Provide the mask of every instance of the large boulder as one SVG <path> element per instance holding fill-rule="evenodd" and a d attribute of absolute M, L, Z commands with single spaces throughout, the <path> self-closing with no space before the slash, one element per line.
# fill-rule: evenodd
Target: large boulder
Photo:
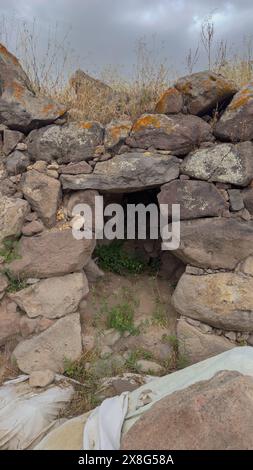
<path fill-rule="evenodd" d="M 184 273 L 178 283 L 172 298 L 175 309 L 181 314 L 207 323 L 215 327 L 227 330 L 244 331 L 253 331 L 253 278 L 240 273 L 226 272 L 217 273 L 202 275 L 193 275 Z"/>
<path fill-rule="evenodd" d="M 222 140 L 235 142 L 251 140 L 253 137 L 253 122 L 252 118 L 253 114 L 253 82 L 250 82 L 242 88 L 234 97 L 217 123 L 215 127 L 215 135 Z"/>
<path fill-rule="evenodd" d="M 184 105 L 188 113 L 200 116 L 210 112 L 219 105 L 231 99 L 238 90 L 234 82 L 223 77 L 223 76 L 210 71 L 202 71 L 180 78 L 175 85 L 175 89 L 182 94 Z"/>
<path fill-rule="evenodd" d="M 30 204 L 32 208 L 39 216 L 46 226 L 50 227 L 54 225 L 56 221 L 56 214 L 61 195 L 61 185 L 59 181 L 35 170 L 29 170 L 23 177 L 21 183 L 21 188 L 25 198 Z"/>
<path fill-rule="evenodd" d="M 213 184 L 202 181 L 184 180 L 176 180 L 166 184 L 161 187 L 161 191 L 158 195 L 159 204 L 167 204 L 168 208 L 169 218 L 172 214 L 172 204 L 180 204 L 180 216 L 181 220 L 212 216 L 220 216 L 228 207 L 227 203 Z"/>
<path fill-rule="evenodd" d="M 74 176 L 68 175 L 61 175 L 61 180 L 63 189 L 97 189 L 102 191 L 115 192 L 133 192 L 138 190 L 142 190 L 158 186 L 162 184 L 177 178 L 179 174 L 179 160 L 171 156 L 163 156 L 151 152 L 141 153 L 131 153 L 118 155 L 107 161 L 97 163 L 92 174 Z"/>
<path fill-rule="evenodd" d="M 0 80 L 1 84 L 0 91 L 0 121 L 11 129 L 20 131 L 26 133 L 35 128 L 52 123 L 58 118 L 62 116 L 66 113 L 66 107 L 56 103 L 50 98 L 36 96 L 31 84 L 27 76 L 23 70 L 17 58 L 8 51 L 4 46 L 0 44 Z"/>
<path fill-rule="evenodd" d="M 229 269 L 234 269 L 238 263 L 253 253 L 253 221 L 244 222 L 234 218 L 207 218 L 198 220 L 182 221 L 180 229 L 180 244 L 179 248 L 173 251 L 173 254 L 179 257 L 183 262 L 200 267 L 218 269 L 222 268 Z M 171 230 L 171 225 L 168 229 Z"/>
<path fill-rule="evenodd" d="M 39 370 L 49 369 L 55 372 L 64 372 L 65 360 L 74 361 L 80 357 L 82 351 L 81 334 L 81 329 L 79 313 L 74 313 L 60 319 L 45 331 L 38 335 L 24 341 L 20 342 L 13 352 L 13 357 L 21 371 L 29 374 L 34 371 Z"/>
<path fill-rule="evenodd" d="M 179 353 L 180 357 L 187 361 L 187 365 L 193 364 L 204 360 L 226 351 L 235 347 L 235 344 L 231 343 L 229 340 L 224 337 L 213 334 L 204 333 L 198 328 L 190 324 L 182 318 L 179 318 L 177 325 L 177 333 L 178 345 Z"/>
<path fill-rule="evenodd" d="M 95 245 L 95 241 L 86 239 L 76 240 L 73 236 L 71 229 L 56 229 L 31 237 L 22 237 L 18 247 L 18 254 L 20 258 L 13 261 L 7 266 L 14 276 L 27 278 L 31 277 L 40 278 L 46 278 L 52 276 L 59 276 L 79 271 L 86 265 L 90 258 Z"/>
<path fill-rule="evenodd" d="M 233 450 L 253 449 L 252 421 L 253 417 L 253 378 L 233 371 L 222 371 L 209 380 L 199 382 L 179 391 L 174 392 L 156 403 L 139 418 L 122 439 L 121 448 L 125 450 L 146 450 L 150 449 L 163 450 Z"/>
<path fill-rule="evenodd" d="M 75 273 L 64 276 L 46 279 L 10 295 L 9 296 L 19 307 L 23 311 L 31 318 L 35 318 L 41 316 L 51 319 L 58 318 L 77 311 L 81 299 L 87 295 L 89 291 L 87 279 L 84 273 Z"/>
<path fill-rule="evenodd" d="M 244 142 L 236 145 L 230 144 L 219 144 L 208 148 L 196 150 L 186 157 L 181 166 L 180 171 L 184 174 L 188 175 L 194 178 L 209 181 L 226 183 L 230 183 L 241 186 L 247 186 L 253 178 L 253 144 L 250 142 Z"/>
<path fill-rule="evenodd" d="M 71 122 L 61 126 L 54 125 L 52 126 L 48 126 L 42 129 L 32 131 L 27 138 L 28 152 L 32 160 L 43 160 L 49 162 L 55 160 L 62 165 L 71 162 L 80 162 L 84 160 L 92 159 L 94 157 L 96 146 L 103 144 L 103 133 L 104 131 L 102 125 L 97 122 L 86 121 L 88 122 Z"/>
<path fill-rule="evenodd" d="M 16 198 L 10 198 L 3 195 L 0 199 L 0 247 L 2 247 L 6 239 L 17 238 L 21 234 L 21 230 L 27 213 L 29 209 L 28 202 L 22 199 Z"/>
<path fill-rule="evenodd" d="M 196 116 L 184 115 L 172 115 L 168 116 L 163 114 L 145 114 L 138 119 L 134 124 L 130 135 L 126 140 L 127 144 L 134 148 L 137 147 L 146 149 L 150 147 L 157 149 L 172 151 L 170 152 L 177 156 L 183 156 L 187 154 L 192 150 L 203 142 L 212 141 L 213 139 L 211 126 L 200 118 Z"/>
<path fill-rule="evenodd" d="M 17 305 L 6 297 L 0 301 L 0 346 L 5 345 L 9 341 L 15 338 L 20 332 L 20 315 L 17 311 Z"/>

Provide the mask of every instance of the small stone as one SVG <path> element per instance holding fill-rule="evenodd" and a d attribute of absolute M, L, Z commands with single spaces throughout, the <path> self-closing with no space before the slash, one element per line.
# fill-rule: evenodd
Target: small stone
<path fill-rule="evenodd" d="M 29 378 L 29 385 L 32 387 L 46 387 L 51 384 L 54 381 L 55 377 L 55 373 L 50 370 L 43 370 L 39 371 L 36 371 L 32 372 Z"/>
<path fill-rule="evenodd" d="M 146 373 L 152 372 L 156 374 L 159 374 L 163 372 L 163 367 L 157 363 L 153 361 L 145 360 L 141 359 L 143 360 L 138 360 L 136 363 L 137 368 L 141 370 L 141 372 Z"/>
<path fill-rule="evenodd" d="M 35 162 L 32 166 L 33 169 L 42 173 L 46 172 L 47 168 L 47 164 L 46 161 L 39 160 Z"/>
<path fill-rule="evenodd" d="M 59 175 L 57 171 L 55 170 L 50 170 L 48 168 L 46 172 L 47 176 L 57 179 L 58 179 Z"/>
<path fill-rule="evenodd" d="M 199 327 L 202 332 L 206 334 L 208 334 L 212 333 L 212 329 L 213 331 L 212 327 L 206 324 L 202 323 L 200 323 Z"/>
<path fill-rule="evenodd" d="M 26 151 L 27 149 L 27 144 L 22 142 L 19 142 L 16 146 L 16 150 L 22 151 Z"/>
<path fill-rule="evenodd" d="M 103 358 L 108 356 L 112 354 L 113 352 L 113 350 L 108 346 L 103 346 L 101 349 L 100 353 L 100 357 Z"/>
<path fill-rule="evenodd" d="M 48 170 L 56 170 L 56 172 L 59 168 L 59 164 L 56 162 L 49 164 L 47 167 Z"/>
<path fill-rule="evenodd" d="M 242 333 L 243 332 L 238 332 L 236 333 L 237 341 L 240 342 L 247 342 L 248 338 L 249 338 L 250 334 L 246 332 Z"/>
<path fill-rule="evenodd" d="M 104 331 L 103 342 L 106 346 L 114 346 L 121 337 L 121 336 L 120 332 L 112 328 L 113 329 L 111 329 Z"/>
<path fill-rule="evenodd" d="M 26 236 L 32 236 L 36 234 L 40 233 L 44 230 L 44 226 L 41 221 L 37 220 L 35 220 L 27 224 L 22 227 L 22 234 Z"/>
<path fill-rule="evenodd" d="M 244 204 L 242 195 L 240 190 L 234 189 L 233 189 L 228 190 L 228 191 L 230 202 L 230 207 L 232 211 L 239 211 L 244 208 Z"/>
<path fill-rule="evenodd" d="M 38 219 L 38 214 L 35 212 L 30 212 L 26 215 L 25 220 L 25 221 L 30 222 L 31 222 Z"/>
<path fill-rule="evenodd" d="M 225 332 L 224 336 L 232 341 L 236 342 L 234 341 L 236 341 L 236 333 L 232 331 L 228 332 Z"/>
<path fill-rule="evenodd" d="M 204 274 L 204 270 L 200 268 L 193 266 L 187 265 L 185 271 L 185 273 L 193 275 L 199 275 Z"/>

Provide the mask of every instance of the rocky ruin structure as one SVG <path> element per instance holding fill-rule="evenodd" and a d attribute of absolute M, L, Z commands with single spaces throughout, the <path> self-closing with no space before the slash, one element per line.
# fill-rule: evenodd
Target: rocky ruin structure
<path fill-rule="evenodd" d="M 95 240 L 75 240 L 72 235 L 72 209 L 77 203 L 93 202 L 95 194 L 103 194 L 112 201 L 119 197 L 148 200 L 150 194 L 161 204 L 179 203 L 181 207 L 181 245 L 175 252 L 155 252 L 148 246 L 148 257 L 159 256 L 169 281 L 179 269 L 181 274 L 172 298 L 173 304 L 178 314 L 177 333 L 180 348 L 188 354 L 190 362 L 203 359 L 241 344 L 253 345 L 253 93 L 251 82 L 239 91 L 229 80 L 210 72 L 201 72 L 182 78 L 160 98 L 153 113 L 141 116 L 136 122 L 124 121 L 113 122 L 105 126 L 97 122 L 76 122 L 68 120 L 67 109 L 49 99 L 36 96 L 28 79 L 17 59 L 1 45 L 0 52 L 0 135 L 1 143 L 0 178 L 0 246 L 1 252 L 0 299 L 0 347 L 15 339 L 12 355 L 21 371 L 28 373 L 44 369 L 63 372 L 65 358 L 73 361 L 79 358 L 86 345 L 82 341 L 84 332 L 80 322 L 80 309 L 89 290 L 89 279 L 102 274 L 92 259 Z M 16 281 L 20 288 L 12 289 Z"/>

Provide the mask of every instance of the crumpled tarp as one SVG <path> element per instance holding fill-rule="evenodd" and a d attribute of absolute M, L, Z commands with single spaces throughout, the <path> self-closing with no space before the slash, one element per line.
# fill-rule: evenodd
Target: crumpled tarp
<path fill-rule="evenodd" d="M 45 436 L 56 424 L 61 422 L 57 418 L 59 412 L 67 403 L 71 398 L 74 391 L 72 385 L 53 385 L 46 389 L 35 389 L 30 387 L 28 383 L 28 376 L 24 375 L 4 383 L 0 388 L 0 450 L 16 450 L 27 449 L 31 444 Z"/>
<path fill-rule="evenodd" d="M 67 422 L 44 438 L 36 448 L 39 449 L 54 449 L 57 441 L 57 449 L 81 449 L 82 443 L 85 444 L 85 450 L 95 450 L 119 449 L 120 445 L 121 436 L 125 434 L 138 419 L 156 402 L 176 391 L 181 390 L 197 382 L 210 379 L 217 373 L 224 370 L 237 371 L 245 375 L 253 376 L 253 347 L 238 347 L 181 370 L 156 379 L 140 387 L 134 391 L 114 398 L 105 400 L 97 409 Z M 108 432 L 107 438 L 100 439 L 108 427 L 108 422 L 112 424 L 111 428 Z M 72 425 L 75 429 L 75 439 L 71 440 L 72 433 L 71 430 Z M 128 401 L 128 409 L 126 414 L 126 401 Z M 106 403 L 110 399 L 109 408 Z M 63 438 L 68 435 L 68 441 Z M 110 413 L 108 416 L 108 408 Z"/>

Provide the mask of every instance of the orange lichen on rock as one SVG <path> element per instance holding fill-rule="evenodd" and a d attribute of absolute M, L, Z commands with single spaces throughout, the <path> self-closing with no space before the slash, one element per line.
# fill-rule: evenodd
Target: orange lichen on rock
<path fill-rule="evenodd" d="M 15 65 L 19 65 L 19 62 L 17 58 L 7 50 L 5 46 L 0 43 L 0 57 L 1 55 L 3 56 L 10 61 Z"/>
<path fill-rule="evenodd" d="M 83 121 L 79 122 L 79 127 L 83 129 L 91 129 L 93 127 L 93 123 L 90 121 Z"/>
<path fill-rule="evenodd" d="M 133 126 L 132 131 L 135 132 L 141 131 L 146 128 L 149 127 L 161 128 L 161 121 L 159 117 L 155 115 L 144 115 L 135 122 Z"/>
<path fill-rule="evenodd" d="M 24 88 L 21 84 L 16 81 L 13 81 L 11 85 L 13 96 L 19 101 L 21 100 L 24 94 Z"/>
<path fill-rule="evenodd" d="M 245 87 L 239 92 L 237 94 L 233 99 L 229 106 L 228 107 L 228 111 L 233 111 L 237 110 L 242 107 L 246 105 L 249 101 L 253 99 L 253 89 L 251 84 Z"/>
<path fill-rule="evenodd" d="M 155 112 L 162 114 L 168 112 L 169 112 L 170 105 L 170 103 L 172 108 L 172 112 L 179 112 L 181 109 L 183 103 L 182 101 L 182 97 L 180 93 L 176 88 L 172 87 L 171 87 L 164 92 L 157 103 L 155 108 Z"/>

